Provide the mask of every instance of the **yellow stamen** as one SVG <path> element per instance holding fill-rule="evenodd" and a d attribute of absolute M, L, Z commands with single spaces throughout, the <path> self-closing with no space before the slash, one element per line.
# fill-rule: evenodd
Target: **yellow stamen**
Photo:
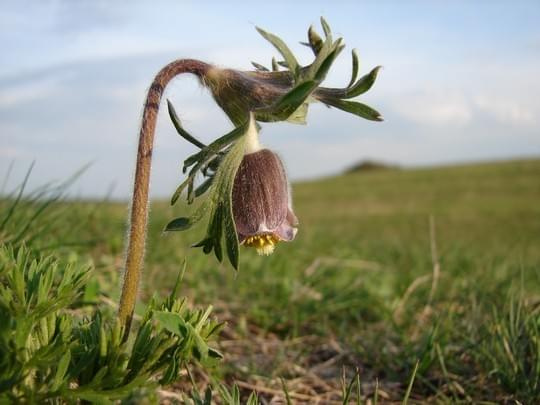
<path fill-rule="evenodd" d="M 254 247 L 259 255 L 270 255 L 274 250 L 275 246 L 279 241 L 279 237 L 271 233 L 263 234 L 251 236 L 245 239 L 243 244 L 248 247 Z"/>

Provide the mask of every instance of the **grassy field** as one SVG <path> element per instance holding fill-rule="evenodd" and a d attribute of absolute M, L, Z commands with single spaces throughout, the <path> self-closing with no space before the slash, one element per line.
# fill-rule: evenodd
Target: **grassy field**
<path fill-rule="evenodd" d="M 212 304 L 217 318 L 228 323 L 218 343 L 226 358 L 212 373 L 229 382 L 236 381 L 246 393 L 256 388 L 263 402 L 281 398 L 284 384 L 293 403 L 341 403 L 343 374 L 348 382 L 358 369 L 363 400 L 402 401 L 416 364 L 417 370 L 409 402 L 449 402 L 534 403 L 540 400 L 540 159 L 434 168 L 361 172 L 293 185 L 294 207 L 301 224 L 295 243 L 279 245 L 270 258 L 242 248 L 239 273 L 188 246 L 201 238 L 202 227 L 185 233 L 162 234 L 161 230 L 171 218 L 185 214 L 186 206 L 171 207 L 165 202 L 152 202 L 142 299 L 169 292 L 186 256 L 188 265 L 181 291 L 194 306 Z M 126 204 L 103 202 L 55 203 L 46 207 L 47 214 L 32 221 L 32 243 L 40 249 L 91 260 L 106 303 L 113 305 L 117 298 L 125 232 Z M 19 225 L 26 222 L 42 203 L 38 199 L 21 210 Z M 2 231 L 3 240 L 16 239 L 17 221 L 13 220 Z M 202 386 L 209 381 L 208 371 L 194 371 Z"/>

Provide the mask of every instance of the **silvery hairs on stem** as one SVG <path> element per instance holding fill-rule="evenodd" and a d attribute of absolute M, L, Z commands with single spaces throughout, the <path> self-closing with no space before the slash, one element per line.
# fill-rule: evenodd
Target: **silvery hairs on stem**
<path fill-rule="evenodd" d="M 255 71 L 240 71 L 207 65 L 197 73 L 202 84 L 210 90 L 215 100 L 236 127 L 206 146 L 183 128 L 172 104 L 168 102 L 169 115 L 179 134 L 201 150 L 184 160 L 183 171 L 188 176 L 178 187 L 171 199 L 173 205 L 184 192 L 189 205 L 200 197 L 205 197 L 191 215 L 174 219 L 166 226 L 165 231 L 185 230 L 204 218 L 208 218 L 205 237 L 193 247 L 201 247 L 206 254 L 213 252 L 219 261 L 223 261 L 223 240 L 228 259 L 236 270 L 239 265 L 239 245 L 255 248 L 261 254 L 271 254 L 279 241 L 290 241 L 294 239 L 298 222 L 293 212 L 287 177 L 281 161 L 274 152 L 259 146 L 258 122 L 286 121 L 305 125 L 309 103 L 320 102 L 372 121 L 382 121 L 381 115 L 374 109 L 362 103 L 350 100 L 368 91 L 374 83 L 381 66 L 376 67 L 358 79 L 359 64 L 356 50 L 352 50 L 352 76 L 345 88 L 328 88 L 320 86 L 334 61 L 345 46 L 341 38 L 334 41 L 329 24 L 321 17 L 324 41 L 311 25 L 308 31 L 308 42 L 301 42 L 314 52 L 314 61 L 302 67 L 287 45 L 278 37 L 259 28 L 258 32 L 276 48 L 283 60 L 272 58 L 271 69 L 252 61 Z M 202 174 L 203 181 L 195 185 L 197 174 Z"/>

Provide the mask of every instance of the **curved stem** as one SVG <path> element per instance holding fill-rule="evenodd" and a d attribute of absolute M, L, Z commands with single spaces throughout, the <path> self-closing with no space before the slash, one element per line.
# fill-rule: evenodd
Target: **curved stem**
<path fill-rule="evenodd" d="M 189 59 L 181 59 L 173 62 L 165 66 L 155 77 L 148 91 L 143 113 L 139 139 L 134 185 L 130 217 L 126 255 L 124 279 L 119 307 L 118 317 L 125 327 L 124 336 L 128 336 L 137 296 L 140 277 L 144 256 L 148 210 L 149 185 L 155 128 L 161 97 L 166 86 L 171 79 L 182 73 L 192 73 L 203 79 L 211 66 L 201 61 Z"/>

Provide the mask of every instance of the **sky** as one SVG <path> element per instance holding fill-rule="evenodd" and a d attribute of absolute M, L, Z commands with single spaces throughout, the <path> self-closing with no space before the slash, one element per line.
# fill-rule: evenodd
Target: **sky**
<path fill-rule="evenodd" d="M 251 60 L 268 65 L 276 50 L 255 31 L 257 25 L 282 37 L 304 65 L 313 59 L 310 50 L 300 45 L 311 23 L 320 31 L 319 16 L 324 16 L 337 36 L 342 36 L 347 45 L 323 85 L 341 87 L 348 83 L 351 69 L 350 50 L 358 48 L 361 75 L 380 64 L 384 67 L 372 89 L 358 99 L 382 112 L 385 122 L 371 122 L 319 104 L 311 105 L 306 127 L 284 123 L 263 125 L 262 144 L 280 153 L 292 181 L 336 174 L 360 160 L 371 159 L 409 167 L 540 156 L 540 1 L 415 1 L 411 2 L 369 1 L 228 2 L 140 1 L 4 1 L 0 2 L 0 182 L 8 178 L 3 191 L 9 191 L 21 182 L 30 164 L 35 162 L 29 181 L 29 189 L 49 182 L 65 180 L 86 164 L 90 165 L 70 189 L 74 196 L 128 198 L 131 192 L 138 132 L 145 94 L 156 72 L 165 64 L 178 58 L 195 58 L 223 67 L 251 70 Z M 172 101 L 186 130 L 207 142 L 230 131 L 232 125 L 193 76 L 183 75 L 172 81 L 164 96 Z M 195 149 L 176 134 L 162 103 L 158 122 L 150 193 L 156 198 L 169 197 L 182 180 L 181 163 Z"/>

